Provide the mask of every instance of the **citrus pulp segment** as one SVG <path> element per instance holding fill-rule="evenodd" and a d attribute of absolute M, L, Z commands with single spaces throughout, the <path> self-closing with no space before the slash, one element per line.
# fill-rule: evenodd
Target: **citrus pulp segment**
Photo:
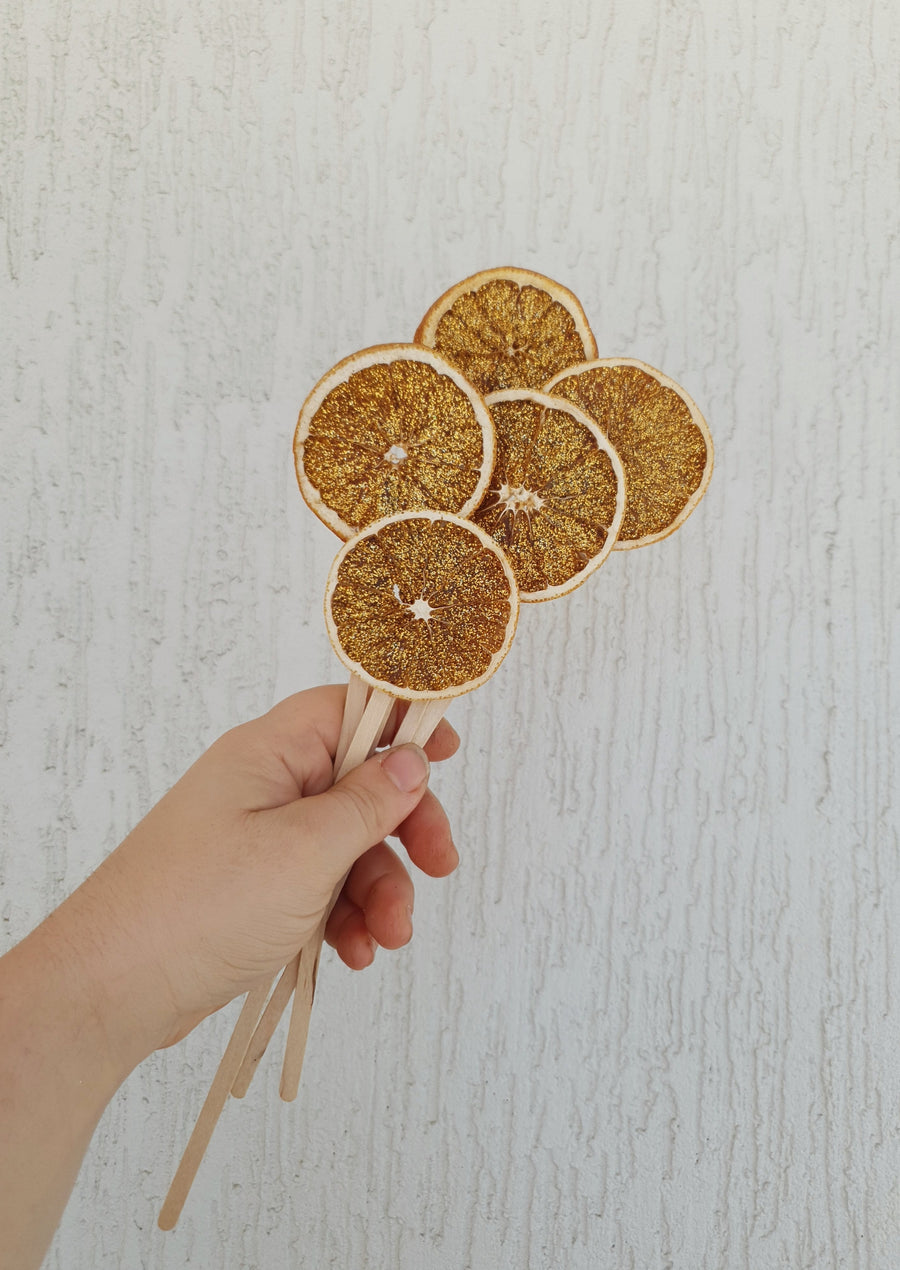
<path fill-rule="evenodd" d="M 625 508 L 625 482 L 619 458 L 597 425 L 572 403 L 530 390 L 511 390 L 490 395 L 486 398 L 496 430 L 497 450 L 489 491 L 472 518 L 502 547 L 512 565 L 522 601 L 539 601 L 565 594 L 579 585 L 603 563 L 615 543 Z"/>
<path fill-rule="evenodd" d="M 342 548 L 333 564 L 326 590 L 325 613 L 328 632 L 337 653 L 346 666 L 373 687 L 405 699 L 452 697 L 479 687 L 498 667 L 513 640 L 518 612 L 518 597 L 514 575 L 501 549 L 481 529 L 462 518 L 433 511 L 389 516 L 363 530 Z"/>
<path fill-rule="evenodd" d="M 429 508 L 467 516 L 480 501 L 490 476 L 494 452 L 493 428 L 484 402 L 462 375 L 431 350 L 411 345 L 388 345 L 367 349 L 343 360 L 318 383 L 302 407 L 294 437 L 295 464 L 301 492 L 313 511 L 342 538 L 348 539 L 362 527 L 389 514 Z"/>
<path fill-rule="evenodd" d="M 418 342 L 434 349 L 458 368 L 482 394 L 513 388 L 540 388 L 549 378 L 568 366 L 597 357 L 597 347 L 582 306 L 573 293 L 553 280 L 531 271 L 509 267 L 480 272 L 453 287 L 437 300 L 422 320 L 414 338 Z"/>
<path fill-rule="evenodd" d="M 633 548 L 661 540 L 681 525 L 703 496 L 710 480 L 713 462 L 713 445 L 707 424 L 691 397 L 668 376 L 635 359 L 599 359 L 559 373 L 545 385 L 545 392 L 571 400 L 589 415 L 606 434 L 622 461 L 626 483 L 626 511 L 615 548 Z"/>

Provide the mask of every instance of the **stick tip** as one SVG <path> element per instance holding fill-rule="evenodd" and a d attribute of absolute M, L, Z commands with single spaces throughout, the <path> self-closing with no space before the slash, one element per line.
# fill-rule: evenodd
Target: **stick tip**
<path fill-rule="evenodd" d="M 165 1231 L 171 1231 L 175 1226 L 180 1215 L 182 1205 L 178 1205 L 177 1208 L 169 1204 L 168 1199 L 160 1211 L 157 1223 L 160 1230 Z"/>
<path fill-rule="evenodd" d="M 289 1102 L 295 1101 L 297 1097 L 299 1085 L 299 1081 L 295 1082 L 282 1079 L 279 1089 L 279 1094 L 282 1101 Z"/>

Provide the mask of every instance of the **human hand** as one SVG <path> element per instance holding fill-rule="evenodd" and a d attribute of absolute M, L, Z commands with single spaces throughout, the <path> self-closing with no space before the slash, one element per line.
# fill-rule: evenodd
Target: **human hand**
<path fill-rule="evenodd" d="M 208 1014 L 248 988 L 270 981 L 317 929 L 339 882 L 348 875 L 328 924 L 327 935 L 347 964 L 361 968 L 372 959 L 373 941 L 395 948 L 409 939 L 413 886 L 405 868 L 382 839 L 395 829 L 415 865 L 435 877 L 448 874 L 458 861 L 446 816 L 427 786 L 427 759 L 414 745 L 377 755 L 330 788 L 344 702 L 343 688 L 325 687 L 298 694 L 218 739 L 84 884 L 17 946 L 0 958 L 0 1222 L 3 1265 L 38 1267 L 77 1174 L 78 1166 L 103 1109 L 129 1071 L 153 1050 L 179 1039 Z M 432 761 L 450 757 L 459 745 L 454 730 L 442 722 L 425 748 Z"/>
<path fill-rule="evenodd" d="M 413 885 L 405 866 L 382 839 L 395 829 L 413 864 L 436 878 L 452 871 L 458 860 L 445 813 L 427 786 L 427 764 L 416 746 L 377 755 L 331 788 L 332 764 L 340 729 L 344 689 L 328 686 L 294 695 L 260 718 L 233 729 L 215 742 L 54 917 L 71 919 L 73 906 L 90 915 L 91 947 L 71 950 L 102 965 L 103 1012 L 118 1017 L 117 1040 L 131 1066 L 152 1050 L 180 1039 L 208 1014 L 285 965 L 315 931 L 340 880 L 349 872 L 325 934 L 347 965 L 360 969 L 371 962 L 376 944 L 395 949 L 410 939 Z M 459 746 L 454 729 L 442 721 L 425 749 L 429 760 L 449 758 Z"/>

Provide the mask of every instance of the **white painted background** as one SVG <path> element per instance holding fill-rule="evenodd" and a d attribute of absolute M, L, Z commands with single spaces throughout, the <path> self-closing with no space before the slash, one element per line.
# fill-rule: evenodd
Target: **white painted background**
<path fill-rule="evenodd" d="M 432 298 L 474 269 L 511 262 L 555 275 L 583 298 L 604 355 L 640 356 L 683 382 L 709 418 L 719 453 L 708 498 L 674 539 L 618 556 L 572 598 L 525 611 L 515 649 L 493 682 L 451 710 L 465 749 L 435 782 L 452 816 L 464 861 L 453 881 L 420 885 L 414 944 L 356 978 L 330 959 L 324 968 L 300 1102 L 278 1104 L 276 1062 L 222 1122 L 178 1231 L 161 1235 L 155 1214 L 234 1018 L 229 1011 L 136 1072 L 104 1118 L 50 1257 L 52 1270 L 328 1267 L 357 1270 L 896 1268 L 900 1261 L 900 974 L 897 770 L 900 663 L 897 616 L 900 21 L 892 4 L 715 0 L 448 1 L 72 4 L 65 0 L 10 0 L 2 18 L 2 313 L 2 941 L 9 945 L 82 879 L 215 735 L 291 691 L 339 675 L 320 618 L 320 594 L 336 544 L 296 494 L 289 443 L 300 400 L 331 363 L 368 343 L 408 339 Z"/>

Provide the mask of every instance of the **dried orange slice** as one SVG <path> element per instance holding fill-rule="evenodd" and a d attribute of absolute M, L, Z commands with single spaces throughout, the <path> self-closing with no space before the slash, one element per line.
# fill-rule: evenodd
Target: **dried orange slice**
<path fill-rule="evenodd" d="M 487 396 L 497 438 L 497 451 L 490 489 L 472 518 L 505 550 L 514 571 L 522 601 L 541 601 L 568 593 L 591 575 L 606 559 L 615 543 L 625 508 L 625 482 L 621 464 L 611 444 L 594 422 L 572 403 L 532 390 L 509 390 Z"/>
<path fill-rule="evenodd" d="M 410 345 L 389 345 L 369 348 L 344 359 L 319 381 L 301 409 L 294 440 L 295 463 L 300 490 L 312 510 L 342 538 L 347 539 L 364 526 L 387 515 L 425 508 L 467 515 L 479 504 L 489 479 L 494 453 L 493 428 L 484 402 L 461 374 L 430 350 Z"/>
<path fill-rule="evenodd" d="M 600 359 L 560 372 L 545 385 L 545 392 L 571 400 L 595 420 L 615 448 L 624 466 L 626 485 L 626 511 L 615 548 L 639 547 L 661 540 L 680 526 L 700 501 L 708 485 L 713 467 L 713 445 L 707 424 L 691 397 L 668 376 L 635 359 Z"/>
<path fill-rule="evenodd" d="M 581 305 L 573 293 L 553 280 L 531 271 L 509 267 L 479 272 L 444 293 L 427 312 L 414 337 L 417 342 L 434 349 L 458 368 L 482 394 L 513 388 L 541 388 L 547 380 L 566 367 L 597 357 L 597 346 Z"/>
<path fill-rule="evenodd" d="M 462 518 L 432 511 L 387 517 L 365 529 L 342 547 L 331 569 L 326 590 L 325 615 L 328 632 L 337 653 L 348 669 L 373 687 L 404 699 L 451 698 L 480 686 L 497 669 L 512 642 L 518 614 L 518 596 L 513 572 L 501 549 L 484 531 Z"/>

